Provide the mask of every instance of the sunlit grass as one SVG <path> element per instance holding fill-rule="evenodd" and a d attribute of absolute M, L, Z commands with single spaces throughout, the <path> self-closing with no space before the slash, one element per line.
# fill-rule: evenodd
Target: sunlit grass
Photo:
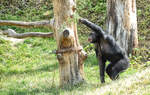
<path fill-rule="evenodd" d="M 74 86 L 70 86 L 63 88 L 59 87 L 59 66 L 55 54 L 51 54 L 52 50 L 56 49 L 55 41 L 52 39 L 32 38 L 26 38 L 24 42 L 11 46 L 11 42 L 0 39 L 1 45 L 0 50 L 1 48 L 0 73 L 0 95 L 81 95 L 86 94 L 87 91 L 91 92 L 95 90 L 104 86 L 109 85 L 113 82 L 112 81 L 106 74 L 106 82 L 105 84 L 101 84 L 99 78 L 99 70 L 96 57 L 92 54 L 90 54 L 88 58 L 85 62 L 85 70 L 84 68 L 86 82 L 85 83 Z M 125 79 L 130 75 L 132 75 L 136 73 L 140 67 L 134 68 L 133 63 L 127 71 L 121 74 L 120 79 Z M 147 83 L 146 81 L 145 79 L 145 83 Z M 114 95 L 116 94 L 111 94 Z"/>
<path fill-rule="evenodd" d="M 87 37 L 90 30 L 86 28 L 79 24 L 78 31 L 80 42 L 84 47 L 85 51 L 89 54 L 88 58 L 85 62 L 85 67 L 84 69 L 86 82 L 85 83 L 73 86 L 67 86 L 63 88 L 59 87 L 59 65 L 56 58 L 56 54 L 51 54 L 51 51 L 56 49 L 56 44 L 55 40 L 51 39 L 35 38 L 27 38 L 23 43 L 19 43 L 14 45 L 9 41 L 5 41 L 4 39 L 0 38 L 0 95 L 150 95 L 150 74 L 149 69 L 150 63 L 147 59 L 149 56 L 149 40 L 147 40 L 149 35 L 149 23 L 148 23 L 150 19 L 148 18 L 149 12 L 148 13 L 149 7 L 146 8 L 148 0 L 142 1 L 138 0 L 137 7 L 140 7 L 137 9 L 138 17 L 138 26 L 139 40 L 142 48 L 137 48 L 138 56 L 133 56 L 129 59 L 131 59 L 131 64 L 130 68 L 120 75 L 120 79 L 116 81 L 112 81 L 106 74 L 106 83 L 101 85 L 99 78 L 99 70 L 96 58 L 94 54 L 93 46 L 87 42 Z M 49 19 L 53 16 L 44 17 L 43 14 L 48 10 L 52 11 L 51 6 L 45 6 L 45 5 L 38 10 L 32 6 L 28 5 L 29 8 L 23 10 L 19 8 L 15 11 L 15 5 L 13 10 L 5 8 L 1 3 L 1 11 L 4 11 L 4 13 L 0 14 L 0 19 L 3 20 L 31 21 L 37 21 L 42 20 Z M 104 3 L 102 7 L 98 5 L 102 3 L 94 3 L 90 1 L 82 3 L 82 0 L 78 0 L 77 10 L 80 16 L 88 19 L 100 25 L 100 26 L 105 27 L 105 17 L 106 19 L 105 12 L 106 7 Z M 51 30 L 43 28 L 29 28 L 31 29 L 24 28 L 20 28 L 13 26 L 0 26 L 0 30 L 5 30 L 9 28 L 14 29 L 17 33 L 32 32 L 51 32 Z M 143 63 L 140 61 L 144 59 Z M 93 7 L 95 8 L 88 8 Z M 29 1 L 32 2 L 32 0 Z M 146 14 L 143 13 L 146 12 Z"/>
<path fill-rule="evenodd" d="M 102 87 L 98 88 L 94 91 L 90 91 L 85 94 L 88 95 L 149 95 L 150 93 L 149 94 L 150 90 L 150 70 L 149 70 L 150 68 L 147 68 L 147 69 L 140 71 L 133 75 L 131 75 L 124 79 L 121 79 L 117 81 L 115 81 L 109 84 Z"/>

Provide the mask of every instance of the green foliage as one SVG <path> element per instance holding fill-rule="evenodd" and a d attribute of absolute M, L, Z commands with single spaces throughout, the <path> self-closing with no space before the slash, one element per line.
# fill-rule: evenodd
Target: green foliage
<path fill-rule="evenodd" d="M 49 19 L 53 17 L 53 10 L 52 12 L 53 7 L 51 1 L 52 0 L 38 0 L 40 1 L 34 0 L 8 0 L 10 1 L 5 0 L 1 0 L 0 3 L 0 7 L 1 19 L 19 20 L 16 18 L 19 18 L 20 20 L 20 18 L 25 21 L 32 21 L 45 19 Z M 47 15 L 45 15 L 45 11 L 46 13 L 49 9 L 50 11 L 51 12 Z M 10 17 L 12 18 L 9 18 Z"/>
<path fill-rule="evenodd" d="M 105 0 L 77 0 L 77 12 L 81 17 L 86 18 L 95 23 L 99 25 L 105 29 L 106 12 L 106 2 L 103 1 Z M 78 26 L 78 30 L 80 34 L 81 32 L 81 35 L 88 35 L 86 34 L 90 32 L 90 31 L 88 28 L 83 25 L 79 23 Z"/>
<path fill-rule="evenodd" d="M 136 54 L 137 58 L 138 56 L 142 56 L 141 57 L 142 62 L 139 63 L 145 62 L 144 63 L 149 60 L 150 60 L 150 47 L 149 49 L 150 43 L 150 4 L 149 6 L 150 1 L 148 0 L 137 0 L 137 7 L 138 23 L 138 29 L 139 41 L 139 45 L 140 49 L 136 49 Z"/>

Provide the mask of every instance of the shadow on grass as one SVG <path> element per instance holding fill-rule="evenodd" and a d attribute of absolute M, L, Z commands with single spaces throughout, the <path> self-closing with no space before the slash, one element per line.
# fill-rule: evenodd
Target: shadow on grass
<path fill-rule="evenodd" d="M 26 74 L 31 75 L 35 73 L 47 72 L 45 71 L 50 72 L 52 72 L 57 69 L 58 69 L 58 63 L 53 63 L 55 64 L 46 64 L 40 65 L 42 66 L 35 69 L 32 68 L 24 70 L 24 71 L 10 70 L 8 72 L 4 72 L 3 75 L 7 77 L 10 76 L 17 75 Z"/>
<path fill-rule="evenodd" d="M 46 95 L 44 94 L 49 95 L 60 95 L 60 89 L 59 91 L 60 88 L 52 86 L 51 87 L 43 89 L 42 90 L 37 88 L 12 88 L 5 90 L 0 90 L 0 95 Z"/>
<path fill-rule="evenodd" d="M 86 91 L 90 89 L 90 90 L 94 90 L 94 88 L 100 87 L 103 85 L 101 84 L 93 84 L 84 83 L 80 84 L 72 86 L 71 85 L 67 85 L 64 87 L 60 87 L 55 85 L 44 87 L 40 85 L 39 87 L 35 88 L 12 88 L 5 90 L 0 90 L 0 95 L 67 95 L 65 94 L 69 95 L 72 94 L 70 95 L 75 95 L 80 94 L 77 92 L 84 93 L 82 94 L 86 93 Z"/>
<path fill-rule="evenodd" d="M 31 67 L 24 69 L 26 70 L 16 70 L 18 69 L 12 70 L 9 69 L 5 72 L 0 73 L 4 75 L 2 76 L 8 76 L 6 77 L 16 75 L 26 74 L 31 75 L 35 73 L 46 72 L 52 72 L 57 69 L 58 69 L 58 65 L 60 65 L 56 62 L 52 64 L 42 64 L 38 66 L 36 67 L 38 68 L 32 68 L 32 66 L 29 66 Z M 98 67 L 96 56 L 92 55 L 94 56 L 89 56 L 85 62 L 85 67 L 88 66 L 93 66 L 97 65 Z"/>

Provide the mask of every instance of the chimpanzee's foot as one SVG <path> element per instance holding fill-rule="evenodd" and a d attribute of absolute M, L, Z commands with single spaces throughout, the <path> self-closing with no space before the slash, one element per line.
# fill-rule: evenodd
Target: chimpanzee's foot
<path fill-rule="evenodd" d="M 105 83 L 105 81 L 103 80 L 101 80 L 101 83 Z"/>
<path fill-rule="evenodd" d="M 109 77 L 113 80 L 119 79 L 119 73 L 117 72 L 116 72 L 112 73 L 113 74 Z"/>
<path fill-rule="evenodd" d="M 100 78 L 101 82 L 101 83 L 105 83 L 105 82 L 104 78 Z"/>

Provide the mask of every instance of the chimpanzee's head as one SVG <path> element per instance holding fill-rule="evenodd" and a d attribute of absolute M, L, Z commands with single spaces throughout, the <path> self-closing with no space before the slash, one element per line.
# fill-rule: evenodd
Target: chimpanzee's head
<path fill-rule="evenodd" d="M 88 40 L 90 43 L 96 43 L 97 42 L 99 38 L 97 34 L 95 32 L 91 32 L 89 35 Z"/>

